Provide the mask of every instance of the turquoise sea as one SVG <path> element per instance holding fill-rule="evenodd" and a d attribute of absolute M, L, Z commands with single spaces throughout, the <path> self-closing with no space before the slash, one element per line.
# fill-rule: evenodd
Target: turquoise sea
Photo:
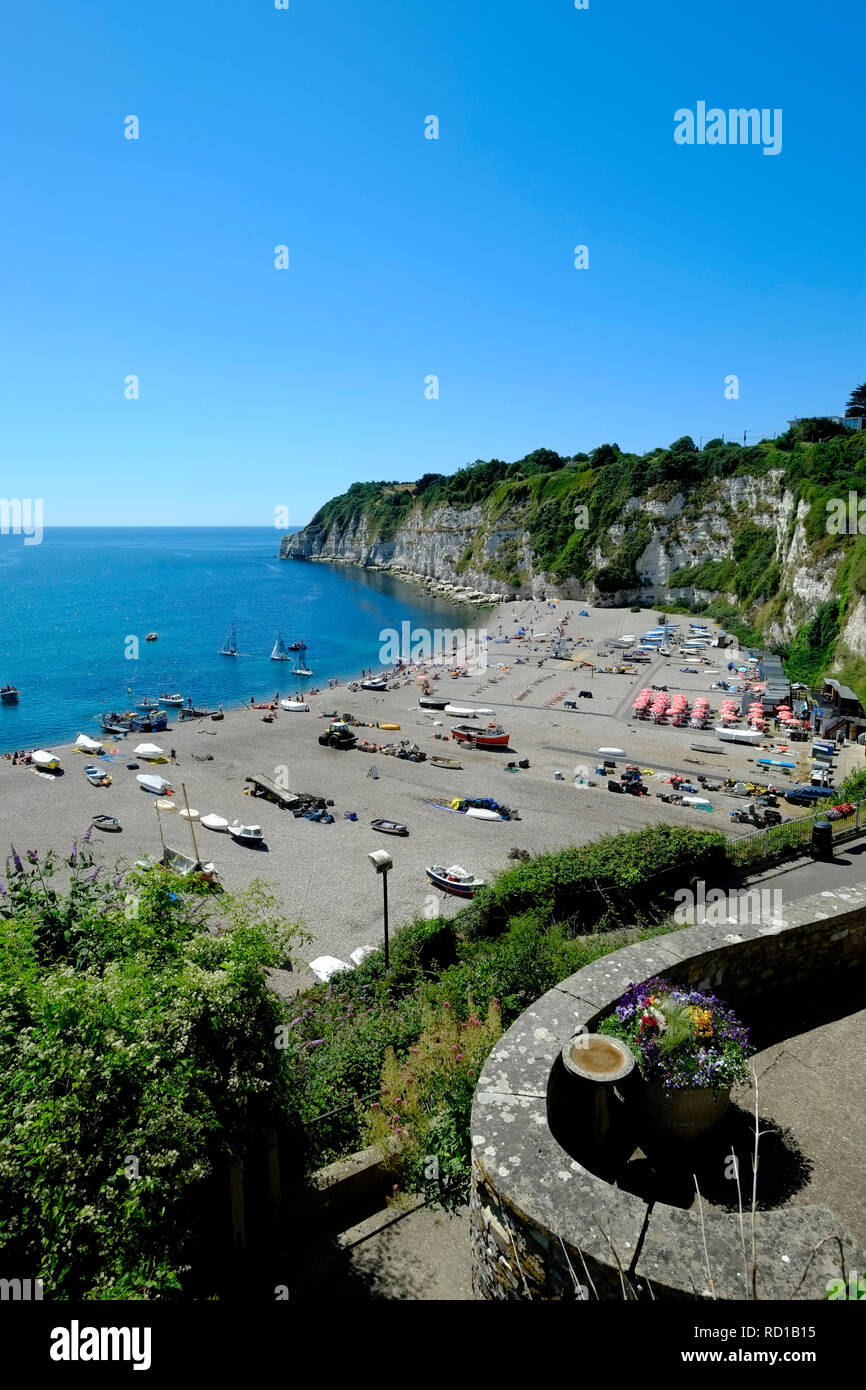
<path fill-rule="evenodd" d="M 345 566 L 279 560 L 279 533 L 269 528 L 46 528 L 41 544 L 25 545 L 23 536 L 0 535 L 0 685 L 13 684 L 22 692 L 17 706 L 0 705 L 0 752 L 72 740 L 80 732 L 96 735 L 101 710 L 125 709 L 133 700 L 178 691 L 199 705 L 228 707 L 312 686 L 327 687 L 328 677 L 354 677 L 364 668 L 379 668 L 380 631 L 408 620 L 416 627 L 466 627 L 484 620 L 466 608 L 427 597 L 422 591 L 389 576 Z M 285 641 L 306 640 L 306 661 L 314 677 L 293 678 L 288 665 L 268 659 L 279 629 Z M 236 623 L 239 657 L 233 660 L 218 653 L 231 623 Z M 131 636 L 138 638 L 138 659 L 128 657 Z M 159 633 L 156 643 L 143 641 L 150 630 Z"/>

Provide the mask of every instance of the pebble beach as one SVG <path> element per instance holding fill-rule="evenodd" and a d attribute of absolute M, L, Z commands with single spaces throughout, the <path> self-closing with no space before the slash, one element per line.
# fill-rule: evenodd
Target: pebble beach
<path fill-rule="evenodd" d="M 494 711 L 473 723 L 499 722 L 510 734 L 509 750 L 478 751 L 460 747 L 448 736 L 454 717 L 418 707 L 421 674 L 413 669 L 397 676 L 397 687 L 378 694 L 340 684 L 307 696 L 310 712 L 276 711 L 273 722 L 264 722 L 261 709 L 226 707 L 223 720 L 179 720 L 171 710 L 168 731 L 117 738 L 92 725 L 78 731 L 103 742 L 107 757 L 96 760 L 114 778 L 109 788 L 91 787 L 82 772 L 91 759 L 55 742 L 63 775 L 41 774 L 0 759 L 0 845 L 64 853 L 97 813 L 109 813 L 121 822 L 120 834 L 93 832 L 91 843 L 98 864 L 160 856 L 162 850 L 155 798 L 141 790 L 128 761 L 171 780 L 178 809 L 184 805 L 182 786 L 196 811 L 262 826 L 265 845 L 252 848 L 172 813 L 160 816 L 166 845 L 214 864 L 225 889 L 236 890 L 258 877 L 271 885 L 289 919 L 302 921 L 313 938 L 302 952 L 307 961 L 324 954 L 348 961 L 351 952 L 382 940 L 382 887 L 367 854 L 385 848 L 395 861 L 388 882 L 391 931 L 417 915 L 454 914 L 464 901 L 435 891 L 424 876 L 427 864 L 459 864 L 485 880 L 509 865 L 513 847 L 535 854 L 663 821 L 743 835 L 750 827 L 729 821 L 736 798 L 711 793 L 712 813 L 664 804 L 655 793 L 671 791 L 665 779 L 673 773 L 756 779 L 759 748 L 722 744 L 714 733 L 637 721 L 631 708 L 639 690 L 657 683 L 690 699 L 707 694 L 714 714 L 726 692 L 708 689 L 713 681 L 729 677 L 725 649 L 708 649 L 695 675 L 679 672 L 686 663 L 678 652 L 620 675 L 591 670 L 594 665 L 616 665 L 618 657 L 603 656 L 604 642 L 624 630 L 639 633 L 654 622 L 653 614 L 599 608 L 582 617 L 579 600 L 505 602 L 482 619 L 491 638 L 486 670 L 476 675 L 450 675 L 446 664 L 427 668 L 431 691 L 464 706 Z M 398 724 L 398 731 L 356 727 L 357 737 L 381 744 L 409 740 L 428 755 L 420 764 L 384 754 L 321 747 L 317 740 L 334 712 L 374 724 Z M 263 774 L 298 792 L 332 800 L 333 825 L 307 821 L 246 790 L 250 774 Z M 612 795 L 596 772 L 602 747 L 617 747 L 643 771 L 649 796 Z M 429 803 L 487 796 L 517 811 L 518 819 L 485 822 Z M 134 759 L 132 749 L 143 741 L 176 751 L 177 766 Z M 549 638 L 560 624 L 573 645 L 567 660 L 546 655 Z M 406 823 L 406 838 L 375 833 L 369 823 L 379 817 Z M 809 743 L 791 744 L 795 781 L 807 776 Z M 435 755 L 459 760 L 461 770 L 438 768 L 428 760 Z M 575 768 L 583 768 L 598 785 L 575 785 Z M 839 761 L 839 781 L 856 755 L 845 748 Z M 532 630 L 532 637 L 511 641 L 520 627 Z M 782 803 L 785 819 L 802 813 Z M 530 765 L 510 772 L 505 764 L 520 761 Z M 695 752 L 693 742 L 722 751 Z M 271 700 L 273 688 L 256 699 Z"/>

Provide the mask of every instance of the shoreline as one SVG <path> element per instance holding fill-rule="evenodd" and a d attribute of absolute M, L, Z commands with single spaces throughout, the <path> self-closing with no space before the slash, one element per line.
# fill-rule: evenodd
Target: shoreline
<path fill-rule="evenodd" d="M 588 670 L 625 617 L 619 610 L 593 609 L 582 619 L 577 600 L 522 600 L 499 605 L 489 620 L 486 671 L 450 676 L 447 664 L 424 664 L 434 692 L 470 708 L 490 708 L 510 736 L 507 752 L 470 750 L 450 739 L 451 716 L 419 707 L 420 673 L 403 671 L 398 687 L 379 693 L 348 689 L 348 681 L 307 696 L 310 712 L 278 711 L 270 724 L 248 705 L 224 705 L 224 720 L 173 720 L 167 732 L 114 738 L 83 730 L 113 752 L 96 759 L 71 753 L 71 741 L 55 744 L 64 775 L 43 775 L 0 758 L 0 878 L 8 846 L 63 852 L 98 811 L 117 816 L 122 834 L 94 834 L 89 845 L 101 866 L 162 853 L 154 798 L 141 790 L 128 764 L 139 741 L 176 749 L 178 764 L 141 762 L 139 771 L 170 777 L 180 806 L 184 782 L 192 808 L 263 827 L 266 849 L 253 849 L 195 823 L 193 831 L 176 812 L 161 817 L 166 844 L 188 854 L 214 864 L 227 891 L 241 891 L 256 877 L 272 884 L 288 919 L 303 919 L 313 936 L 304 959 L 327 953 L 347 961 L 356 947 L 381 944 L 383 892 L 367 856 L 375 849 L 387 849 L 395 861 L 388 888 L 394 929 L 418 915 L 454 915 L 466 902 L 434 890 L 426 879 L 426 866 L 458 864 L 485 880 L 509 866 L 514 847 L 534 855 L 661 822 L 740 836 L 752 828 L 729 822 L 736 798 L 712 797 L 713 813 L 662 803 L 668 775 L 755 778 L 758 748 L 725 743 L 713 754 L 694 752 L 692 742 L 714 747 L 717 735 L 636 720 L 631 709 L 638 690 L 659 682 L 692 700 L 722 674 L 708 666 L 691 675 L 680 673 L 678 657 L 659 658 L 627 675 Z M 353 732 L 378 744 L 416 744 L 428 757 L 419 763 L 383 753 L 321 747 L 317 740 L 332 711 L 367 723 Z M 297 818 L 262 798 L 250 798 L 246 776 L 263 774 L 295 792 L 324 798 L 335 822 L 325 825 Z M 612 796 L 594 769 L 605 746 L 622 747 L 628 758 L 646 770 L 647 797 Z M 452 812 L 452 798 L 488 798 L 518 811 L 519 819 L 488 822 Z M 549 658 L 545 636 L 567 617 L 566 634 L 575 640 L 573 657 Z M 410 827 L 408 837 L 384 836 L 369 827 L 376 817 L 399 821 Z M 114 777 L 110 788 L 94 788 L 82 774 L 91 760 Z M 837 785 L 854 761 L 857 751 L 846 749 L 838 760 Z M 535 633 L 530 639 L 497 641 L 498 627 L 509 640 L 521 624 Z M 575 785 L 574 771 L 582 766 L 597 786 Z M 460 762 L 457 770 L 432 765 L 432 754 Z M 809 743 L 791 745 L 800 759 L 809 753 Z M 397 724 L 398 730 L 373 730 L 375 724 Z M 715 709 L 724 692 L 708 695 Z M 785 819 L 798 813 L 782 802 Z"/>

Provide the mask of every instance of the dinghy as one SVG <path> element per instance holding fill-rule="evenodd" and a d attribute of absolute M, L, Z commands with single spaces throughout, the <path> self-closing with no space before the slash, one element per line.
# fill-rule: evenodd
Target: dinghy
<path fill-rule="evenodd" d="M 167 694 L 161 694 L 158 698 L 159 704 L 173 706 L 183 706 L 184 702 L 184 697 L 178 692 Z"/>
<path fill-rule="evenodd" d="M 450 702 L 445 698 L 439 698 L 428 696 L 420 696 L 418 702 L 419 708 L 426 709 L 430 709 L 440 711 L 445 710 Z"/>
<path fill-rule="evenodd" d="M 756 746 L 769 740 L 767 735 L 755 730 L 738 729 L 716 726 L 714 731 L 721 741 L 731 742 Z"/>
<path fill-rule="evenodd" d="M 626 756 L 625 752 L 622 748 L 616 747 L 601 747 L 597 750 L 599 754 L 615 757 L 619 756 L 621 757 Z"/>
<path fill-rule="evenodd" d="M 436 865 L 426 867 L 425 871 L 429 881 L 442 891 L 458 896 L 472 898 L 478 889 L 485 886 L 484 881 L 476 877 L 461 866 L 453 865 L 448 868 Z"/>
<path fill-rule="evenodd" d="M 405 824 L 385 819 L 375 819 L 371 821 L 371 827 L 375 830 L 384 833 L 403 836 L 407 836 L 409 832 L 408 828 Z"/>
<path fill-rule="evenodd" d="M 274 661 L 290 661 L 291 657 L 290 653 L 279 632 L 269 658 Z"/>
<path fill-rule="evenodd" d="M 91 823 L 94 828 L 104 831 L 111 832 L 119 832 L 122 828 L 120 824 L 116 818 L 109 815 L 100 814 L 93 817 Z"/>
<path fill-rule="evenodd" d="M 200 813 L 195 808 L 184 808 L 179 811 L 180 816 L 190 821 L 200 820 Z"/>
<path fill-rule="evenodd" d="M 462 770 L 462 765 L 458 760 L 442 757 L 432 756 L 429 761 L 434 766 L 451 770 Z"/>
<path fill-rule="evenodd" d="M 465 812 L 466 816 L 487 821 L 499 821 L 503 820 L 502 815 L 497 812 L 485 808 L 477 807 L 470 807 Z"/>
<path fill-rule="evenodd" d="M 232 623 L 223 645 L 220 650 L 220 654 L 225 656 L 238 657 L 236 629 L 235 624 Z"/>
<path fill-rule="evenodd" d="M 454 726 L 451 731 L 451 736 L 454 740 L 469 746 L 484 750 L 497 748 L 507 749 L 509 745 L 509 734 L 496 724 L 489 724 L 486 728 L 465 724 Z"/>
<path fill-rule="evenodd" d="M 309 712 L 310 708 L 309 704 L 302 700 L 284 699 L 280 701 L 280 708 L 285 711 L 290 712 Z"/>
<path fill-rule="evenodd" d="M 84 768 L 84 773 L 88 781 L 95 786 L 109 786 L 112 782 L 112 777 L 94 765 L 89 765 Z"/>
<path fill-rule="evenodd" d="M 226 832 L 228 829 L 228 819 L 212 813 L 202 817 L 200 822 L 202 826 L 216 832 Z"/>

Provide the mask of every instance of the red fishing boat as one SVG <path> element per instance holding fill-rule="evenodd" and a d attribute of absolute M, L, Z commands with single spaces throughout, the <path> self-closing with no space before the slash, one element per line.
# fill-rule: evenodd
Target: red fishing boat
<path fill-rule="evenodd" d="M 509 744 L 509 734 L 499 725 L 492 723 L 485 727 L 466 724 L 454 726 L 450 732 L 453 739 L 468 746 L 481 749 L 508 748 Z"/>

